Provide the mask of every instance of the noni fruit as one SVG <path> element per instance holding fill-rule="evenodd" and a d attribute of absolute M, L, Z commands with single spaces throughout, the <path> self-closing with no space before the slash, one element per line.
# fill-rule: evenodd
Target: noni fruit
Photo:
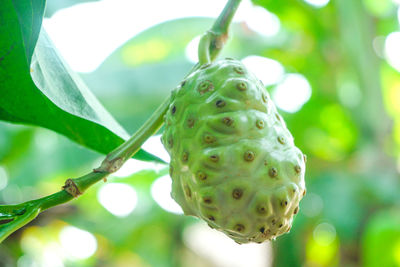
<path fill-rule="evenodd" d="M 172 180 L 172 196 L 182 208 L 185 214 L 196 216 L 205 220 L 211 227 L 223 232 L 238 243 L 261 242 L 272 239 L 291 230 L 293 216 L 299 212 L 299 202 L 306 192 L 304 179 L 305 169 L 305 157 L 294 144 L 293 138 L 263 85 L 240 61 L 226 59 L 210 64 L 204 64 L 194 71 L 172 92 L 170 108 L 165 116 L 165 130 L 162 136 L 162 142 L 171 156 L 170 173 Z"/>

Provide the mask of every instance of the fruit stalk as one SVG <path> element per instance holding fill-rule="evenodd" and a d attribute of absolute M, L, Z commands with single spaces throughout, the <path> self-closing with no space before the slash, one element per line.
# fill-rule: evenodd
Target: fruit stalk
<path fill-rule="evenodd" d="M 212 62 L 215 60 L 222 49 L 228 38 L 228 34 L 230 25 L 232 21 L 234 15 L 241 1 L 242 0 L 229 0 L 228 2 L 219 16 L 216 20 L 211 29 L 208 31 L 201 37 L 198 50 L 199 61 L 200 65 Z"/>

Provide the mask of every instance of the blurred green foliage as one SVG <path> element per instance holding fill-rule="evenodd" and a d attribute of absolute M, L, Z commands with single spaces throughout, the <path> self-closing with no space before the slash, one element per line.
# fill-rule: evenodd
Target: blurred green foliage
<path fill-rule="evenodd" d="M 302 73 L 312 85 L 312 98 L 296 113 L 281 112 L 298 146 L 308 156 L 306 181 L 308 190 L 290 234 L 282 236 L 273 242 L 273 266 L 400 266 L 400 184 L 398 164 L 400 152 L 400 74 L 385 61 L 378 46 L 374 51 L 373 43 L 399 29 L 396 13 L 398 6 L 391 0 L 333 0 L 323 8 L 316 8 L 300 0 L 277 1 L 273 0 L 253 0 L 254 4 L 264 7 L 278 16 L 282 26 L 280 33 L 272 38 L 257 34 L 243 24 L 234 25 L 231 39 L 222 55 L 241 59 L 249 55 L 258 55 L 274 59 L 282 63 L 287 73 Z M 66 205 L 52 209 L 39 216 L 37 220 L 14 234 L 0 246 L 0 266 L 31 266 L 22 264 L 40 258 L 52 243 L 57 242 L 60 230 L 69 224 L 95 234 L 98 244 L 97 252 L 87 260 L 65 261 L 63 266 L 211 266 L 209 262 L 183 243 L 183 229 L 198 220 L 170 213 L 160 208 L 152 198 L 150 192 L 151 183 L 167 172 L 148 169 L 124 178 L 109 178 L 113 182 L 125 183 L 134 186 L 138 195 L 138 207 L 126 218 L 115 217 L 99 204 L 96 195 L 100 184 L 78 199 Z M 188 42 L 209 28 L 213 20 L 205 18 L 186 18 L 159 24 L 133 37 L 110 55 L 95 72 L 80 75 L 104 105 L 130 133 L 136 130 L 193 66 L 185 57 L 185 48 Z M 56 191 L 66 178 L 82 174 L 99 162 L 101 155 L 76 145 L 64 137 L 40 128 L 14 125 L 0 122 L 0 166 L 5 169 L 9 180 L 6 188 L 0 190 L 0 202 L 7 203 L 26 201 Z M 52 11 L 62 8 L 66 2 L 49 1 Z M 350 101 L 360 95 L 360 101 Z"/>

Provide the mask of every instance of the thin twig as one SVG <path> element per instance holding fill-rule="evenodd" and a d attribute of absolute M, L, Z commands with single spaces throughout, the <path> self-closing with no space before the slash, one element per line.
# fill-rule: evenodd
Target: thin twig
<path fill-rule="evenodd" d="M 241 1 L 242 0 L 229 0 L 228 2 L 219 16 L 216 20 L 211 29 L 204 34 L 200 40 L 198 52 L 200 65 L 212 62 L 214 61 L 222 49 L 226 42 L 228 38 L 229 28 L 231 24 L 233 18 Z"/>

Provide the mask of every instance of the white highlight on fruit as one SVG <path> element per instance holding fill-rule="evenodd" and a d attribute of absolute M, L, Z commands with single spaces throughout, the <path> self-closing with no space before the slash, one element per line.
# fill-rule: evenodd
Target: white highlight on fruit
<path fill-rule="evenodd" d="M 320 214 L 323 208 L 323 201 L 321 197 L 317 194 L 310 192 L 309 191 L 302 201 L 301 204 L 300 212 L 306 216 L 309 217 L 314 217 Z"/>
<path fill-rule="evenodd" d="M 336 238 L 336 230 L 334 226 L 328 223 L 321 223 L 314 229 L 313 233 L 313 237 L 316 242 L 320 245 L 323 246 L 327 246 L 334 242 Z"/>
<path fill-rule="evenodd" d="M 331 0 L 303 0 L 307 3 L 315 7 L 316 7 L 320 8 L 326 6 L 329 2 Z"/>
<path fill-rule="evenodd" d="M 260 56 L 251 55 L 246 57 L 242 59 L 242 63 L 253 73 L 254 73 L 256 77 L 262 81 L 264 85 L 272 85 L 280 82 L 283 78 L 285 72 L 283 67 L 278 61 L 268 58 Z"/>
<path fill-rule="evenodd" d="M 67 258 L 71 258 L 76 260 L 85 259 L 90 257 L 96 252 L 97 248 L 97 241 L 94 235 L 87 231 L 71 226 L 66 226 L 60 231 L 59 238 L 63 251 L 66 254 Z"/>
<path fill-rule="evenodd" d="M 0 165 L 0 190 L 2 190 L 7 187 L 8 181 L 8 175 L 6 169 Z"/>
<path fill-rule="evenodd" d="M 192 226 L 185 228 L 183 237 L 185 245 L 188 247 L 198 255 L 210 261 L 213 265 L 221 267 L 246 267 L 250 266 L 255 267 L 265 267 L 272 266 L 272 249 L 270 241 L 262 244 L 244 244 L 240 245 L 236 243 L 224 234 L 216 230 L 210 228 L 203 222 L 192 225 Z"/>
<path fill-rule="evenodd" d="M 129 215 L 135 208 L 137 204 L 137 194 L 135 190 L 132 186 L 126 184 L 120 183 L 107 183 L 102 186 L 98 192 L 97 196 L 98 200 L 104 208 L 114 215 L 118 217 L 125 217 Z"/>
<path fill-rule="evenodd" d="M 400 71 L 400 48 L 399 50 L 400 44 L 400 32 L 391 32 L 387 37 L 385 41 L 385 55 L 388 62 L 392 67 L 399 71 Z"/>
<path fill-rule="evenodd" d="M 307 79 L 303 75 L 297 74 L 287 74 L 282 82 L 278 84 L 272 94 L 272 97 L 276 105 L 281 109 L 287 112 L 293 113 L 301 109 L 302 106 L 310 99 L 311 95 L 311 87 Z"/>
<path fill-rule="evenodd" d="M 179 214 L 183 214 L 183 212 L 181 208 L 175 201 L 171 196 L 172 185 L 172 181 L 170 175 L 166 175 L 161 177 L 154 181 L 151 187 L 151 194 L 153 198 L 160 207 L 169 212 Z"/>
<path fill-rule="evenodd" d="M 167 165 L 165 164 L 150 162 L 141 161 L 133 159 L 129 159 L 117 172 L 113 173 L 113 176 L 120 177 L 127 177 L 144 170 L 153 170 L 157 172 L 167 167 Z M 161 135 L 155 135 L 146 140 L 146 141 L 142 146 L 142 148 L 163 160 L 168 163 L 170 160 L 169 154 L 165 149 L 160 140 Z"/>

